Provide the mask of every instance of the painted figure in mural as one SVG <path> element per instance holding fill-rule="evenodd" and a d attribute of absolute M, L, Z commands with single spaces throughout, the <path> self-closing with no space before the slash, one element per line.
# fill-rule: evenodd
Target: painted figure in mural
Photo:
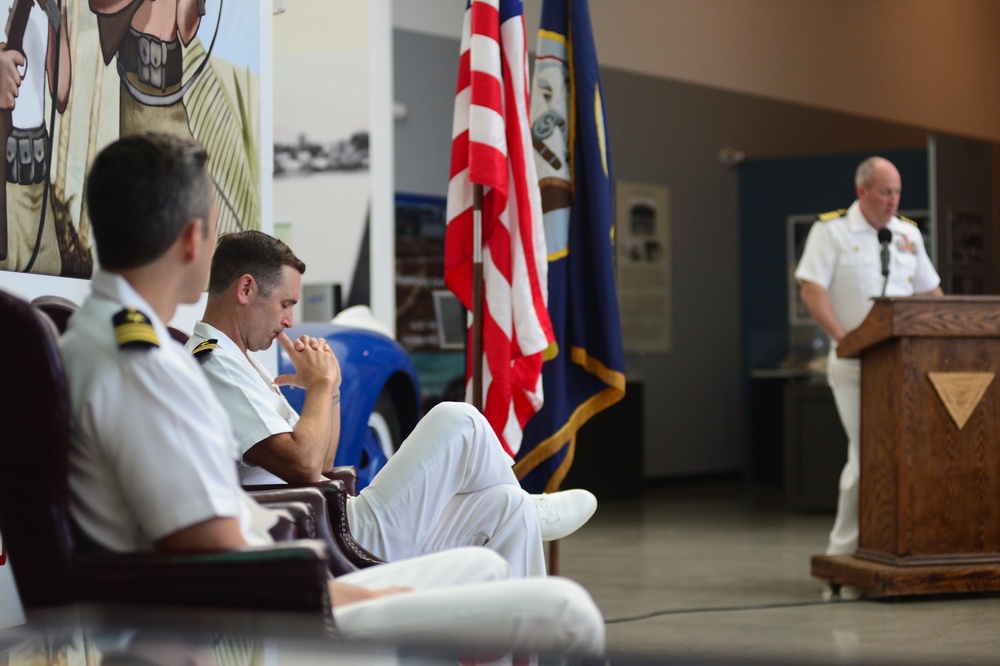
<path fill-rule="evenodd" d="M 8 17 L 0 50 L 0 111 L 3 115 L 2 131 L 6 157 L 6 173 L 5 204 L 0 212 L 4 217 L 0 234 L 0 269 L 40 273 L 90 276 L 89 255 L 82 262 L 73 258 L 77 238 L 65 212 L 50 190 L 50 173 L 52 128 L 46 125 L 46 82 L 56 111 L 63 113 L 68 103 L 72 79 L 71 57 L 64 0 L 3 0 L 0 4 L 0 16 Z"/>
<path fill-rule="evenodd" d="M 220 14 L 207 47 L 197 35 L 206 11 L 206 0 L 89 0 L 89 7 L 97 17 L 101 50 L 106 65 L 115 60 L 120 81 L 119 132 L 122 137 L 150 131 L 162 132 L 197 140 L 214 156 L 210 164 L 211 175 L 216 185 L 220 209 L 219 234 L 259 227 L 261 218 L 259 199 L 259 157 L 253 124 L 257 120 L 248 100 L 256 96 L 255 83 L 246 68 L 226 65 L 211 55 L 221 24 L 236 13 L 259 10 L 252 2 L 231 5 L 228 18 L 222 14 L 223 0 L 214 0 Z"/>
<path fill-rule="evenodd" d="M 106 65 L 117 53 L 117 67 L 121 83 L 120 106 L 120 135 L 125 136 L 143 131 L 161 131 L 192 138 L 186 110 L 182 102 L 183 53 L 182 46 L 187 47 L 195 36 L 205 11 L 205 0 L 89 0 L 90 9 L 97 15 L 101 47 Z"/>

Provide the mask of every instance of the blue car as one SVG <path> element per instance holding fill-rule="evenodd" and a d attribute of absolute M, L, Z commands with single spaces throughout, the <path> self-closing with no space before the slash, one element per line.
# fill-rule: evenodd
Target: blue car
<path fill-rule="evenodd" d="M 351 308 L 330 323 L 302 323 L 287 330 L 288 337 L 294 339 L 303 334 L 326 339 L 339 361 L 342 372 L 341 395 L 341 432 L 334 465 L 353 465 L 358 469 L 358 489 L 366 487 L 414 427 L 421 414 L 419 384 L 413 364 L 403 347 L 390 336 L 366 309 Z M 294 408 L 301 413 L 305 393 L 302 389 L 284 386 L 280 389 Z M 283 349 L 278 348 L 278 374 L 294 373 L 294 368 Z"/>

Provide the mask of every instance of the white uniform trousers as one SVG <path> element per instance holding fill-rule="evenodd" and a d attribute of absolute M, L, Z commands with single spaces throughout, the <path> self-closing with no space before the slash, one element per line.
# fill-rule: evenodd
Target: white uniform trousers
<path fill-rule="evenodd" d="M 836 357 L 836 351 L 832 350 L 829 358 L 828 369 L 828 380 L 833 392 L 835 402 L 843 427 L 848 438 L 848 457 L 840 477 L 838 506 L 826 553 L 828 555 L 853 555 L 858 546 L 859 528 L 860 435 L 860 414 L 861 408 L 860 385 L 860 361 L 856 359 L 842 359 Z"/>
<path fill-rule="evenodd" d="M 603 654 L 605 643 L 604 619 L 586 590 L 573 581 L 557 577 L 508 580 L 510 568 L 500 556 L 483 548 L 463 548 L 367 568 L 339 577 L 338 582 L 358 584 L 373 590 L 395 586 L 411 587 L 414 591 L 360 602 L 334 609 L 334 619 L 340 633 L 345 637 L 399 645 L 440 647 L 496 656 L 508 653 L 570 654 L 596 656 Z"/>
<path fill-rule="evenodd" d="M 422 554 L 467 546 L 483 546 L 500 554 L 509 564 L 514 577 L 544 576 L 546 571 L 537 511 L 529 495 L 521 489 L 511 469 L 511 460 L 503 450 L 490 425 L 476 409 L 466 403 L 441 403 L 427 413 L 369 486 L 347 503 L 348 522 L 352 533 L 359 542 L 382 559 L 393 562 Z"/>

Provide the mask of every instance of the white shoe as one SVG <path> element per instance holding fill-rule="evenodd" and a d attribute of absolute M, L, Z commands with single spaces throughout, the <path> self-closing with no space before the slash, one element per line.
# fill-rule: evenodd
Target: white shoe
<path fill-rule="evenodd" d="M 541 530 L 542 541 L 546 542 L 560 539 L 570 535 L 587 522 L 597 509 L 597 499 L 591 492 L 581 489 L 573 489 L 549 494 L 531 495 L 538 514 L 538 520 Z"/>
<path fill-rule="evenodd" d="M 822 590 L 822 599 L 825 601 L 839 600 L 844 601 L 852 601 L 860 599 L 864 596 L 863 590 L 854 586 L 829 584 Z"/>
<path fill-rule="evenodd" d="M 864 595 L 863 591 L 859 588 L 853 586 L 845 585 L 840 588 L 840 599 L 844 601 L 860 600 Z"/>

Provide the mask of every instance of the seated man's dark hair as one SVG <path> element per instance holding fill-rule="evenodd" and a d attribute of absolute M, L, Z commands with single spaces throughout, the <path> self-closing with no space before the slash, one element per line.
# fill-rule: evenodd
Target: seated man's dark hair
<path fill-rule="evenodd" d="M 206 170 L 208 155 L 201 145 L 191 140 L 164 134 L 147 133 L 123 138 L 107 146 L 96 157 L 88 173 L 86 193 L 87 205 L 101 266 L 110 269 L 126 269 L 144 265 L 160 257 L 173 244 L 186 224 L 197 218 L 204 220 L 206 235 L 214 193 L 214 185 Z"/>
<path fill-rule="evenodd" d="M 282 279 L 284 266 L 294 267 L 300 274 L 305 272 L 306 266 L 290 249 L 285 243 L 261 231 L 249 230 L 220 236 L 212 261 L 209 285 L 209 297 L 218 296 L 226 290 L 242 275 L 251 274 L 258 285 L 262 296 L 267 298 Z"/>

